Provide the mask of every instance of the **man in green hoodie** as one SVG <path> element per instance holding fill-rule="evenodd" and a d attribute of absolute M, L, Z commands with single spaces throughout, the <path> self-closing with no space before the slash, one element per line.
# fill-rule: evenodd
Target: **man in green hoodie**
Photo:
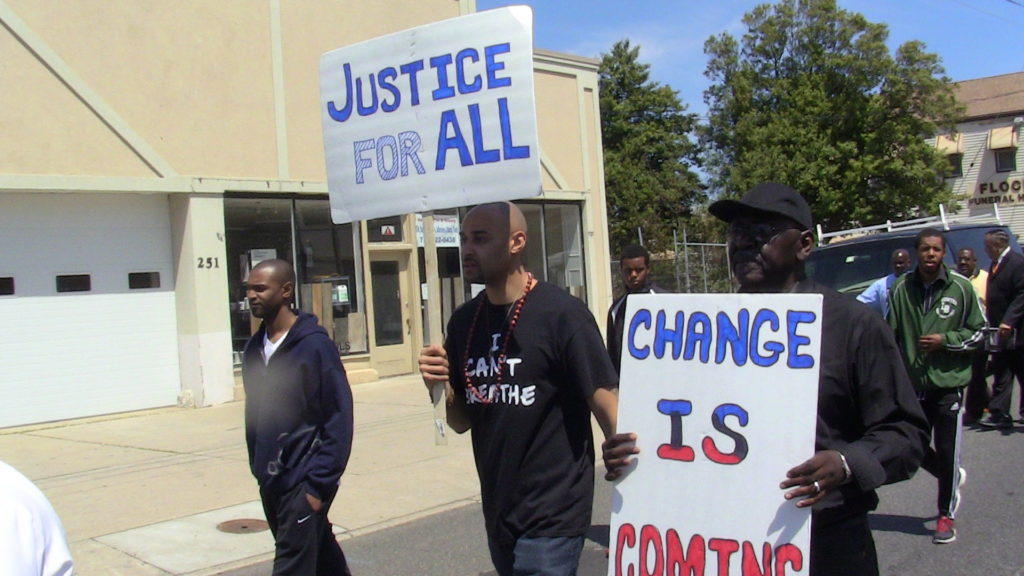
<path fill-rule="evenodd" d="M 959 489 L 964 477 L 964 471 L 960 466 L 961 421 L 964 389 L 971 377 L 972 351 L 981 343 L 985 319 L 970 280 L 951 270 L 943 263 L 945 240 L 941 232 L 928 227 L 918 234 L 915 241 L 918 264 L 914 270 L 898 279 L 892 290 L 888 320 L 895 333 L 903 359 L 931 428 L 934 448 L 928 448 L 921 466 L 938 478 L 938 518 L 933 538 L 935 544 L 953 542 L 956 538 L 954 519 L 960 498 Z"/>

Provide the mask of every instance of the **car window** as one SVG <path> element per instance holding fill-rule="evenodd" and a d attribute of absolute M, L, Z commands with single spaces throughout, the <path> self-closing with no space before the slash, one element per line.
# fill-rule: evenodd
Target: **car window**
<path fill-rule="evenodd" d="M 912 266 L 916 266 L 916 256 L 914 248 L 914 240 L 918 230 L 909 230 L 902 232 L 877 236 L 867 236 L 841 241 L 834 241 L 827 246 L 816 248 L 807 262 L 806 269 L 808 276 L 840 292 L 858 294 L 876 280 L 891 273 L 890 261 L 892 252 L 898 248 L 906 248 L 911 254 Z M 984 253 L 984 236 L 987 231 L 1000 228 L 1010 232 L 1006 226 L 983 226 L 955 227 L 945 232 L 946 247 L 945 262 L 951 268 L 956 269 L 955 258 L 958 251 L 968 247 L 975 251 L 978 267 L 988 269 L 992 260 Z M 1018 252 L 1022 250 L 1011 232 L 1011 248 Z"/>
<path fill-rule="evenodd" d="M 898 248 L 904 248 L 910 250 L 913 260 L 913 238 L 887 238 L 873 241 L 851 240 L 830 245 L 826 248 L 819 248 L 812 253 L 807 265 L 807 274 L 822 283 L 842 292 L 859 293 L 874 281 L 891 273 L 891 253 Z"/>

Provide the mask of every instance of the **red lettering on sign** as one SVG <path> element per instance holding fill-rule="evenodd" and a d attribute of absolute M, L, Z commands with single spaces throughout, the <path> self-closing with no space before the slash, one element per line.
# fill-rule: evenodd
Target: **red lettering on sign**
<path fill-rule="evenodd" d="M 618 531 L 616 549 L 616 576 L 623 576 L 622 567 L 622 556 L 624 548 L 628 545 L 629 549 L 635 547 L 636 543 L 636 534 L 635 527 L 631 524 L 622 524 Z M 634 570 L 631 564 L 624 576 L 634 576 Z"/>
<path fill-rule="evenodd" d="M 778 547 L 775 552 L 775 576 L 786 576 L 786 564 L 792 566 L 793 570 L 798 571 L 802 570 L 803 566 L 803 556 L 801 551 L 796 545 L 786 543 Z"/>
<path fill-rule="evenodd" d="M 708 541 L 708 548 L 717 553 L 718 576 L 729 576 L 729 568 L 732 555 L 739 550 L 739 544 L 736 540 L 728 539 L 713 538 Z"/>
<path fill-rule="evenodd" d="M 752 543 L 748 542 L 743 542 L 742 565 L 742 576 L 772 576 L 772 550 L 769 543 L 764 543 L 762 547 L 762 560 L 759 566 L 757 555 Z"/>
<path fill-rule="evenodd" d="M 667 533 L 666 560 L 667 574 L 675 576 L 703 576 L 705 569 L 705 539 L 697 533 L 691 537 L 686 553 L 684 554 L 679 535 L 675 529 L 669 529 Z"/>
<path fill-rule="evenodd" d="M 660 576 L 664 574 L 663 551 L 662 541 L 660 533 L 658 529 L 651 525 L 645 525 L 641 530 L 639 563 L 641 576 Z M 649 554 L 654 554 L 654 566 L 648 571 L 650 564 Z"/>
<path fill-rule="evenodd" d="M 684 552 L 681 536 L 674 528 L 663 531 L 654 525 L 643 525 L 638 542 L 635 526 L 631 524 L 621 524 L 616 535 L 615 576 L 705 576 L 708 558 L 713 553 L 717 566 L 716 576 L 729 576 L 732 563 L 738 551 L 742 576 L 787 576 L 789 571 L 798 572 L 804 568 L 804 551 L 789 542 L 774 547 L 770 542 L 762 542 L 760 556 L 755 543 L 723 538 L 707 538 L 699 534 L 692 535 Z"/>

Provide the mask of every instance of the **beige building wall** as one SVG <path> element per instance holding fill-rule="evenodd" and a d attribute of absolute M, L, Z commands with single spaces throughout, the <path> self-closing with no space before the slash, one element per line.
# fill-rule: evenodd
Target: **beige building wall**
<path fill-rule="evenodd" d="M 1019 88 L 1024 85 L 1024 71 L 1010 74 L 959 81 L 954 90 L 958 101 L 965 106 L 965 117 L 953 133 L 929 140 L 955 161 L 959 160 L 962 174 L 946 181 L 960 203 L 959 215 L 977 216 L 998 214 L 1000 221 L 1019 237 L 1024 233 L 1024 151 L 1021 147 L 1024 128 L 1024 93 Z M 996 149 L 1011 143 L 1008 152 L 1015 157 L 1015 170 L 997 171 Z M 991 136 L 1001 133 L 1004 138 L 1013 135 L 1012 141 L 994 145 Z"/>
<path fill-rule="evenodd" d="M 535 86 L 538 130 L 541 152 L 544 198 L 554 200 L 569 200 L 583 203 L 584 249 L 587 267 L 587 300 L 600 325 L 613 299 L 610 271 L 608 225 L 605 199 L 602 144 L 600 126 L 597 77 L 599 61 L 541 50 L 535 50 Z"/>
<path fill-rule="evenodd" d="M 205 406 L 232 397 L 231 350 L 226 273 L 197 268 L 196 261 L 207 256 L 224 258 L 223 193 L 324 197 L 327 193 L 319 105 L 319 57 L 323 52 L 392 32 L 476 11 L 474 0 L 393 0 L 383 4 L 340 0 L 233 0 L 169 2 L 162 0 L 0 0 L 0 127 L 0 206 L 5 193 L 158 193 L 169 197 L 183 401 Z M 535 57 L 538 124 L 545 200 L 575 202 L 582 206 L 587 299 L 599 319 L 611 301 L 597 86 L 597 61 L 537 50 Z M 373 371 L 372 342 L 370 354 L 345 360 L 348 367 Z M 423 328 L 415 313 L 412 334 L 421 343 Z M 368 262 L 369 247 L 362 245 L 363 261 Z M 406 246 L 415 264 L 415 245 Z"/>

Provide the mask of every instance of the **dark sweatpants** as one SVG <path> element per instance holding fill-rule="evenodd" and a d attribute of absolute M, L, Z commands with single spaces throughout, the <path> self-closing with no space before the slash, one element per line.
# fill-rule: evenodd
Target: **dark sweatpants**
<path fill-rule="evenodd" d="M 993 374 L 994 378 L 992 398 L 989 407 L 990 416 L 995 420 L 1008 419 L 1013 419 L 1011 403 L 1014 378 L 1024 388 L 1024 348 L 1015 348 L 1010 350 L 995 352 L 991 354 Z M 1024 417 L 1024 394 L 1022 392 L 1018 409 L 1018 416 Z"/>
<path fill-rule="evenodd" d="M 962 388 L 942 389 L 934 388 L 918 395 L 921 405 L 932 430 L 933 447 L 928 446 L 921 467 L 938 479 L 937 507 L 939 515 L 954 518 L 959 502 L 958 486 L 960 481 L 960 451 L 962 435 L 961 421 L 962 407 Z"/>
<path fill-rule="evenodd" d="M 972 355 L 972 368 L 971 379 L 968 385 L 964 401 L 964 417 L 967 422 L 974 422 L 981 419 L 991 400 L 991 394 L 989 390 L 986 374 L 986 370 L 989 354 L 987 350 L 976 350 Z"/>
<path fill-rule="evenodd" d="M 275 555 L 272 576 L 346 576 L 350 574 L 344 554 L 333 534 L 328 515 L 336 490 L 327 495 L 319 511 L 314 512 L 306 498 L 306 484 L 303 482 L 282 495 L 261 488 L 260 493 L 265 514 L 271 531 L 275 539 Z"/>

